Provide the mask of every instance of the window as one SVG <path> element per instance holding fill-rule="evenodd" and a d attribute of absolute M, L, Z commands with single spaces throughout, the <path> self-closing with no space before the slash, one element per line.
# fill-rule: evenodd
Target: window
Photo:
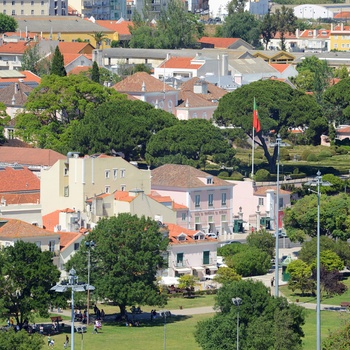
<path fill-rule="evenodd" d="M 34 1 L 31 1 L 31 5 L 34 6 Z"/>
<path fill-rule="evenodd" d="M 31 15 L 34 15 L 34 10 L 31 10 Z"/>
<path fill-rule="evenodd" d="M 65 186 L 64 189 L 64 197 L 69 197 L 69 186 Z"/>
<path fill-rule="evenodd" d="M 210 258 L 210 251 L 203 251 L 203 264 L 209 264 Z"/>
<path fill-rule="evenodd" d="M 41 6 L 44 6 L 44 1 L 41 1 Z"/>
<path fill-rule="evenodd" d="M 22 7 L 24 5 L 24 1 L 22 0 L 21 3 Z"/>
<path fill-rule="evenodd" d="M 221 214 L 221 222 L 226 222 L 227 221 L 227 217 L 224 213 L 222 216 Z"/>
<path fill-rule="evenodd" d="M 24 10 L 21 10 L 21 15 L 25 14 L 24 13 Z"/>
<path fill-rule="evenodd" d="M 12 5 L 15 5 L 15 1 L 12 1 Z"/>
<path fill-rule="evenodd" d="M 195 207 L 200 207 L 200 195 L 195 195 Z"/>
<path fill-rule="evenodd" d="M 183 266 L 183 262 L 184 254 L 182 253 L 177 253 L 176 261 L 176 265 L 179 266 Z"/>
<path fill-rule="evenodd" d="M 41 248 L 41 241 L 36 241 L 35 243 L 38 248 Z"/>
<path fill-rule="evenodd" d="M 3 5 L 6 5 L 6 0 L 4 0 L 3 3 Z"/>
<path fill-rule="evenodd" d="M 186 221 L 186 217 L 187 217 L 186 213 L 182 213 L 181 215 L 182 221 Z"/>
<path fill-rule="evenodd" d="M 125 178 L 125 169 L 121 169 L 120 172 L 120 176 L 121 178 Z"/>
<path fill-rule="evenodd" d="M 6 10 L 3 10 L 3 14 L 6 14 Z"/>
<path fill-rule="evenodd" d="M 263 206 L 264 204 L 264 198 L 259 198 L 258 203 L 260 207 L 260 205 Z"/>
<path fill-rule="evenodd" d="M 214 178 L 211 177 L 207 178 L 207 184 L 213 184 L 213 179 Z"/>
<path fill-rule="evenodd" d="M 126 191 L 126 185 L 121 185 L 121 191 Z"/>
<path fill-rule="evenodd" d="M 79 250 L 80 244 L 81 243 L 74 243 L 74 251 L 75 251 Z"/>
<path fill-rule="evenodd" d="M 113 177 L 115 181 L 118 177 L 118 169 L 113 169 Z"/>
<path fill-rule="evenodd" d="M 68 176 L 69 173 L 68 168 L 64 168 L 64 176 Z"/>
<path fill-rule="evenodd" d="M 49 250 L 50 252 L 54 252 L 55 248 L 55 241 L 53 240 L 51 241 L 49 241 Z"/>
<path fill-rule="evenodd" d="M 213 217 L 214 216 L 210 215 L 208 217 L 208 223 L 212 223 L 213 221 Z"/>
<path fill-rule="evenodd" d="M 106 170 L 105 171 L 105 178 L 108 179 L 110 178 L 110 170 L 108 169 Z"/>
<path fill-rule="evenodd" d="M 209 194 L 208 197 L 208 206 L 211 207 L 213 206 L 213 194 Z"/>
<path fill-rule="evenodd" d="M 44 10 L 41 10 L 41 15 L 44 15 Z"/>
<path fill-rule="evenodd" d="M 282 208 L 283 208 L 284 203 L 283 198 L 280 197 L 279 200 L 279 209 Z"/>
<path fill-rule="evenodd" d="M 105 193 L 110 193 L 110 186 L 105 186 Z"/>
<path fill-rule="evenodd" d="M 334 37 L 335 40 L 338 40 L 338 36 L 336 34 Z"/>
<path fill-rule="evenodd" d="M 15 10 L 12 10 L 12 14 L 13 16 L 16 15 Z"/>
<path fill-rule="evenodd" d="M 338 47 L 338 45 L 336 44 L 334 44 L 334 48 L 337 49 Z"/>
<path fill-rule="evenodd" d="M 226 193 L 222 193 L 221 196 L 221 205 L 226 205 L 227 195 Z"/>

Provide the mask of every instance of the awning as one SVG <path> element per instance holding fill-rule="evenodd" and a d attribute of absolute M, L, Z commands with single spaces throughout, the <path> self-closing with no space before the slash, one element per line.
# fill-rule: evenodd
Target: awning
<path fill-rule="evenodd" d="M 189 268 L 188 268 L 180 267 L 182 268 L 178 267 L 173 268 L 176 269 L 174 270 L 181 274 L 191 273 L 192 270 Z"/>
<path fill-rule="evenodd" d="M 196 266 L 194 267 L 191 268 L 198 271 L 204 271 L 205 269 L 205 267 L 201 266 Z"/>

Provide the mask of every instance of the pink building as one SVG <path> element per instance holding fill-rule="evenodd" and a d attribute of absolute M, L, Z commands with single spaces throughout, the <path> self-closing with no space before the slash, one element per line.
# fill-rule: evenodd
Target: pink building
<path fill-rule="evenodd" d="M 178 218 L 177 224 L 183 227 L 193 230 L 200 230 L 205 233 L 212 232 L 218 234 L 220 240 L 232 239 L 233 225 L 233 184 L 197 169 L 187 165 L 167 164 L 153 170 L 152 171 L 151 187 L 160 195 L 165 196 L 169 196 L 172 200 L 188 209 L 181 212 L 181 218 Z"/>

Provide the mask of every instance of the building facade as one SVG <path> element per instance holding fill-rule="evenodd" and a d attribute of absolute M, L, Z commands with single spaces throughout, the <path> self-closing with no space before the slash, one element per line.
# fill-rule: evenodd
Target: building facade
<path fill-rule="evenodd" d="M 2 13 L 11 16 L 20 15 L 51 16 L 66 16 L 68 7 L 68 0 L 2 0 Z"/>

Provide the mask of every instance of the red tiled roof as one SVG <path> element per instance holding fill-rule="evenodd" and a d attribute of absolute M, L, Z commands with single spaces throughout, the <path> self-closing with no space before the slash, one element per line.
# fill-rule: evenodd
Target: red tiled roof
<path fill-rule="evenodd" d="M 284 34 L 284 38 L 287 39 L 295 39 L 296 37 L 297 36 L 293 33 L 288 33 L 288 32 Z M 279 39 L 281 37 L 281 33 L 280 32 L 276 32 L 275 37 L 274 35 L 274 39 Z"/>
<path fill-rule="evenodd" d="M 6 42 L 6 37 L 13 37 L 11 36 L 22 38 L 24 39 L 27 38 L 33 39 L 37 34 L 38 33 L 34 33 L 28 32 L 26 33 L 25 31 L 23 31 L 18 32 L 8 32 L 4 33 L 5 40 Z"/>
<path fill-rule="evenodd" d="M 338 129 L 337 128 L 337 132 L 336 130 L 337 134 L 349 134 L 350 132 L 350 126 L 348 126 Z"/>
<path fill-rule="evenodd" d="M 43 216 L 42 215 L 43 226 L 48 230 L 54 231 L 55 227 L 55 226 L 59 224 L 59 213 L 62 212 L 69 213 L 73 213 L 76 211 L 75 210 L 68 208 L 61 210 L 57 210 L 53 212 L 47 214 Z"/>
<path fill-rule="evenodd" d="M 174 224 L 166 223 L 166 225 L 169 231 L 169 234 L 170 244 L 174 245 L 175 244 L 204 243 L 210 241 L 216 242 L 216 240 L 212 238 L 207 237 L 206 236 L 204 240 L 197 240 L 193 239 L 193 236 L 200 230 L 190 230 Z M 187 235 L 185 240 L 180 240 L 176 239 L 182 234 L 183 234 Z"/>
<path fill-rule="evenodd" d="M 72 244 L 73 243 L 80 237 L 84 234 L 81 233 L 71 232 L 63 232 L 61 231 L 56 233 L 59 234 L 60 238 L 60 250 L 62 251 Z"/>
<path fill-rule="evenodd" d="M 348 11 L 343 11 L 334 15 L 334 18 L 350 18 L 350 12 Z"/>
<path fill-rule="evenodd" d="M 17 82 L 20 80 L 24 82 L 37 82 L 39 85 L 41 81 L 41 78 L 33 73 L 29 71 L 25 70 L 27 71 L 19 71 L 22 75 L 19 79 L 18 77 L 14 78 L 0 77 L 0 82 Z"/>
<path fill-rule="evenodd" d="M 1 89 L 0 100 L 0 102 L 4 103 L 7 106 L 11 106 L 23 107 L 27 100 L 29 94 L 34 88 L 25 84 L 25 83 L 21 82 L 17 81 L 19 82 L 14 82 L 7 86 Z"/>
<path fill-rule="evenodd" d="M 229 38 L 211 37 L 202 37 L 202 38 L 198 40 L 198 42 L 203 43 L 209 44 L 213 44 L 214 46 L 214 48 L 227 48 L 239 40 L 239 38 Z"/>
<path fill-rule="evenodd" d="M 332 32 L 337 31 L 338 31 L 342 32 L 340 24 L 339 26 L 335 26 Z M 350 26 L 343 26 L 343 31 L 348 31 L 350 30 Z"/>
<path fill-rule="evenodd" d="M 0 54 L 23 54 L 24 52 L 28 47 L 28 42 L 18 41 L 20 42 L 16 42 L 4 43 L 1 45 L 0 46 Z"/>
<path fill-rule="evenodd" d="M 289 64 L 280 64 L 270 63 L 270 67 L 271 66 L 279 72 L 282 73 L 291 65 Z"/>
<path fill-rule="evenodd" d="M 27 192 L 34 191 L 40 191 L 40 181 L 36 175 L 31 172 L 28 168 L 14 169 L 10 167 L 6 167 L 4 170 L 0 170 L 0 192 L 18 192 L 23 191 Z"/>
<path fill-rule="evenodd" d="M 70 71 L 69 71 L 68 75 L 75 74 L 73 75 L 78 75 L 82 72 L 86 72 L 92 67 L 88 66 L 78 66 L 74 68 Z"/>
<path fill-rule="evenodd" d="M 114 89 L 119 92 L 129 92 L 127 93 L 136 92 L 142 92 L 142 87 L 144 83 L 146 92 L 158 92 L 166 90 L 167 91 L 176 91 L 172 87 L 151 76 L 145 72 L 139 72 L 127 77 L 113 86 Z"/>
<path fill-rule="evenodd" d="M 12 147 L 0 146 L 0 159 L 2 163 L 14 164 L 15 163 L 22 165 L 31 166 L 51 166 L 61 159 L 65 159 L 67 157 L 55 151 L 48 149 L 31 148 L 23 147 Z"/>
<path fill-rule="evenodd" d="M 164 68 L 173 69 L 177 68 L 188 69 L 195 69 L 197 70 L 203 66 L 203 64 L 191 64 L 191 63 L 194 58 L 188 57 L 170 57 L 170 58 L 161 64 L 158 68 Z"/>
<path fill-rule="evenodd" d="M 186 108 L 188 105 L 188 108 L 209 107 L 213 106 L 217 106 L 218 104 L 203 98 L 202 96 L 204 95 L 200 94 L 197 94 L 192 91 L 184 90 L 183 92 L 181 89 L 180 94 L 180 99 L 182 102 L 176 107 L 181 108 Z"/>
<path fill-rule="evenodd" d="M 217 177 L 204 172 L 188 165 L 170 164 L 166 164 L 152 170 L 152 186 L 167 186 L 181 188 L 194 188 L 203 187 L 212 188 L 218 186 L 235 186 L 228 182 Z M 207 178 L 212 176 L 213 184 L 207 184 L 201 180 Z"/>
<path fill-rule="evenodd" d="M 91 52 L 94 48 L 90 43 L 80 42 L 59 42 L 58 47 L 59 45 L 59 49 L 62 54 L 82 54 L 85 48 L 86 50 L 86 48 L 90 49 L 91 46 Z"/>
<path fill-rule="evenodd" d="M 65 66 L 74 61 L 78 59 L 79 59 L 79 57 L 85 56 L 88 60 L 92 60 L 92 55 L 86 54 L 81 54 L 69 53 L 65 53 L 64 55 L 63 53 L 64 59 L 64 64 Z"/>
<path fill-rule="evenodd" d="M 7 205 L 28 204 L 39 204 L 40 202 L 40 193 L 38 192 L 36 193 L 27 193 L 9 194 L 1 193 L 0 195 L 1 201 L 2 203 L 4 199 L 5 200 Z"/>
<path fill-rule="evenodd" d="M 260 187 L 257 187 L 256 192 L 255 190 L 254 195 L 259 196 L 266 196 L 266 191 L 269 190 L 276 190 L 276 187 L 272 186 L 264 186 Z M 282 194 L 291 194 L 291 191 L 283 190 L 284 189 L 279 189 L 279 193 Z"/>
<path fill-rule="evenodd" d="M 0 237 L 10 239 L 18 239 L 35 237 L 58 236 L 58 234 L 38 227 L 22 221 L 21 220 L 1 218 L 1 222 L 5 222 L 5 224 L 0 227 Z"/>
<path fill-rule="evenodd" d="M 116 191 L 114 194 L 114 199 L 120 201 L 128 202 L 132 202 L 135 198 L 135 196 L 131 196 L 130 197 L 129 192 L 123 191 Z"/>
<path fill-rule="evenodd" d="M 133 22 L 129 21 L 122 21 L 120 22 L 108 20 L 96 20 L 96 22 L 95 23 L 101 26 L 114 31 L 118 33 L 120 35 L 131 35 L 129 28 L 129 26 L 133 27 Z"/>

